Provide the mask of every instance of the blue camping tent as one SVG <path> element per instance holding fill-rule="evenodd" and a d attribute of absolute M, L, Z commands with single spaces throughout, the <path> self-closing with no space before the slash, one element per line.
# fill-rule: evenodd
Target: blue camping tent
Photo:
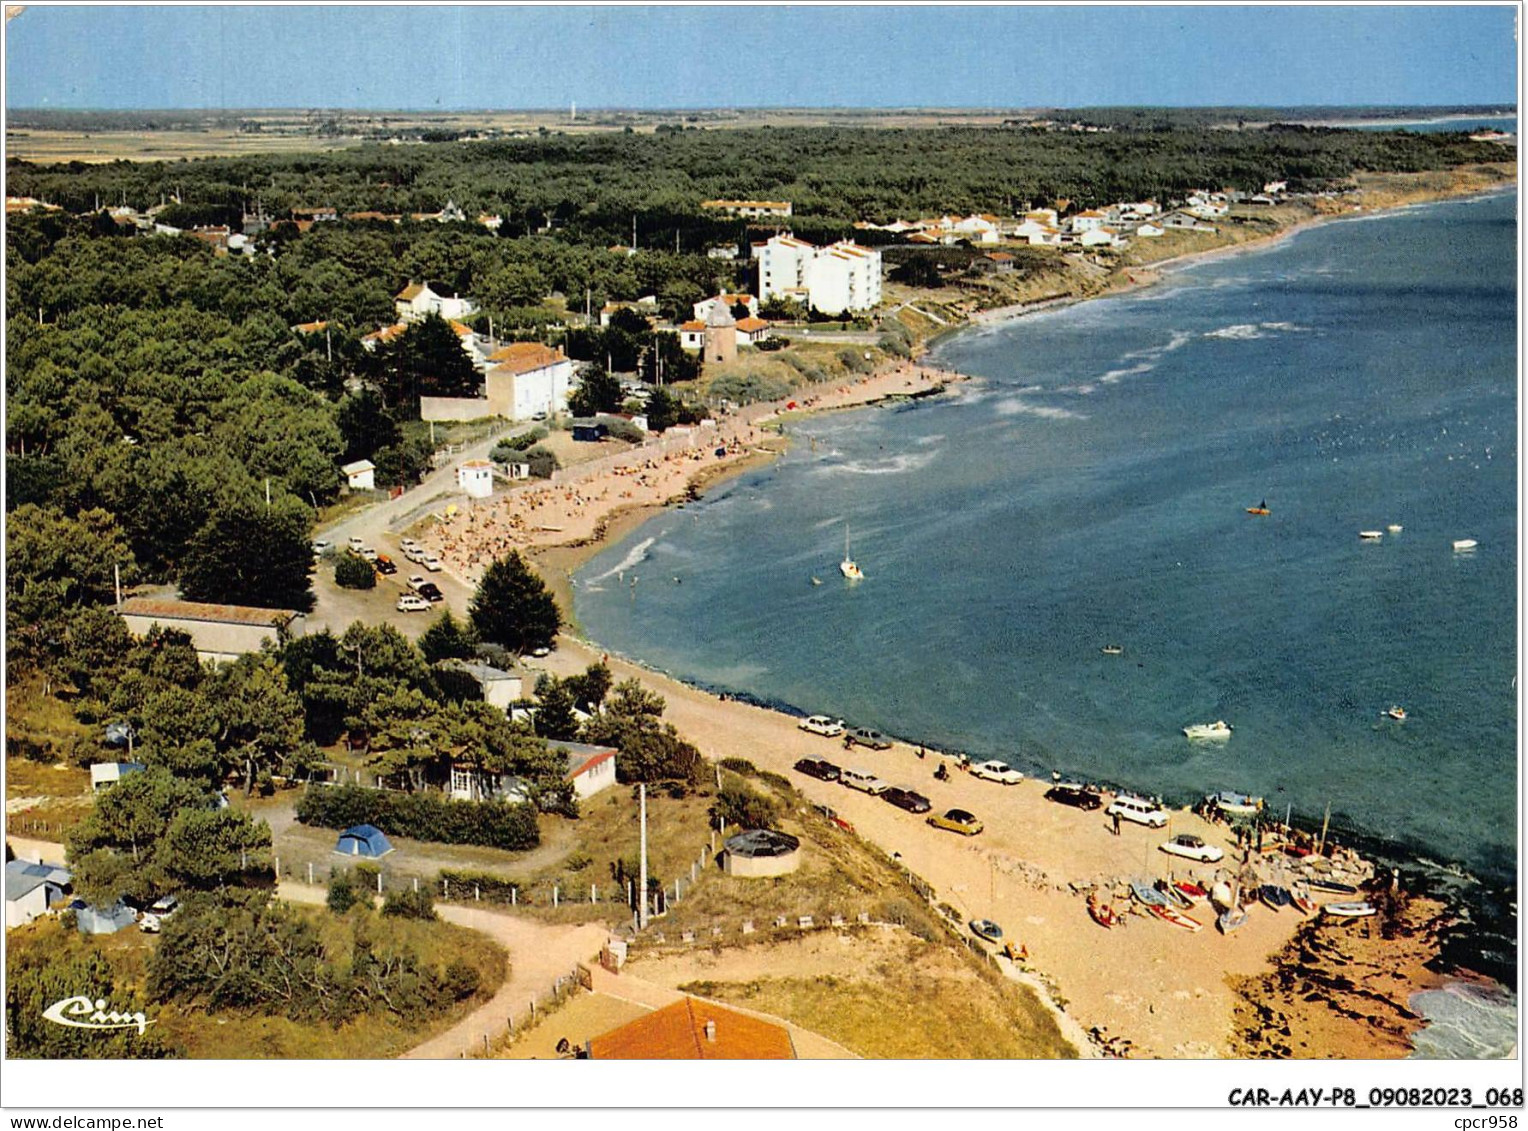
<path fill-rule="evenodd" d="M 372 858 L 378 858 L 394 850 L 387 837 L 380 830 L 368 824 L 349 827 L 339 836 L 334 851 L 339 854 Z"/>

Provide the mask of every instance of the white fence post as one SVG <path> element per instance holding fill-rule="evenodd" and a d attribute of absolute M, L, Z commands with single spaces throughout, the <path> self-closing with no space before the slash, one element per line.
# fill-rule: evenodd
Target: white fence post
<path fill-rule="evenodd" d="M 313 865 L 310 861 L 307 866 L 308 878 L 308 883 L 311 887 L 314 881 L 313 870 Z"/>
<path fill-rule="evenodd" d="M 417 875 L 416 877 L 413 877 L 413 891 L 418 894 L 419 888 L 419 883 Z"/>
<path fill-rule="evenodd" d="M 559 904 L 559 891 L 558 886 L 554 883 L 553 890 L 553 905 L 555 909 Z"/>

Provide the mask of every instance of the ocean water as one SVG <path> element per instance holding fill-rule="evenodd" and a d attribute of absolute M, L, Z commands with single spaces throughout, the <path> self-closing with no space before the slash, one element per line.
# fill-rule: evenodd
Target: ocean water
<path fill-rule="evenodd" d="M 1494 130 L 1515 134 L 1517 130 L 1517 116 L 1494 116 L 1489 117 L 1436 119 L 1424 121 L 1407 122 L 1402 124 L 1386 123 L 1372 123 L 1348 128 L 1368 130 L 1388 130 L 1395 129 L 1421 133 L 1465 131 L 1470 133 L 1487 130 Z"/>
<path fill-rule="evenodd" d="M 1427 1025 L 1413 1037 L 1413 1057 L 1421 1059 L 1505 1059 L 1514 1056 L 1517 1042 L 1517 1003 L 1514 994 L 1502 988 L 1457 981 L 1437 990 L 1424 991 L 1413 995 L 1409 1003 L 1412 1009 L 1427 1019 Z"/>
<path fill-rule="evenodd" d="M 1152 289 L 959 333 L 936 348 L 937 361 L 981 378 L 948 397 L 796 422 L 787 456 L 647 525 L 575 575 L 575 613 L 592 639 L 686 680 L 1046 773 L 1052 770 L 1145 789 L 1182 803 L 1221 787 L 1250 791 L 1313 825 L 1330 805 L 1334 828 L 1385 840 L 1466 875 L 1510 885 L 1516 878 L 1516 194 L 1428 205 L 1309 229 L 1268 250 L 1193 266 Z M 1190 744 L 1179 728 L 1222 718 L 1236 727 L 1227 743 Z M 849 585 L 837 573 L 847 530 L 866 581 Z M 1403 526 L 1370 545 L 1358 531 Z M 1410 712 L 1403 724 L 1380 717 L 1394 703 Z M 1460 538 L 1479 540 L 1474 553 L 1452 552 Z M 1268 518 L 1243 511 L 1266 498 Z"/>

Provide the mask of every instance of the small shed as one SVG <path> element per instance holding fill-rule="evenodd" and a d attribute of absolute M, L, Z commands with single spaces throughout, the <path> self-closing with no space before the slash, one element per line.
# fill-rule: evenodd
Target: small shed
<path fill-rule="evenodd" d="M 798 838 L 776 830 L 757 829 L 746 831 L 729 838 L 724 843 L 722 870 L 729 875 L 753 878 L 780 876 L 795 871 L 800 865 L 800 842 Z"/>
<path fill-rule="evenodd" d="M 567 756 L 567 780 L 573 785 L 575 796 L 581 799 L 589 797 L 616 783 L 616 759 L 618 752 L 615 748 L 572 742 L 556 742 L 555 747 Z"/>
<path fill-rule="evenodd" d="M 334 852 L 338 854 L 367 858 L 379 858 L 394 850 L 385 834 L 373 826 L 366 824 L 348 828 L 338 837 Z"/>
<path fill-rule="evenodd" d="M 458 484 L 460 489 L 470 497 L 482 499 L 491 497 L 493 490 L 493 466 L 490 461 L 483 459 L 471 459 L 463 462 L 458 469 Z"/>
<path fill-rule="evenodd" d="M 137 922 L 137 912 L 127 906 L 120 899 L 109 908 L 92 907 L 77 899 L 71 906 L 76 912 L 76 926 L 80 933 L 93 935 L 114 933 Z"/>
<path fill-rule="evenodd" d="M 570 421 L 570 430 L 573 440 L 581 442 L 597 442 L 605 438 L 608 433 L 608 427 L 594 418 L 575 418 Z"/>
<path fill-rule="evenodd" d="M 371 490 L 375 488 L 374 475 L 376 469 L 374 464 L 368 460 L 361 460 L 341 466 L 342 473 L 346 475 L 348 485 L 351 490 Z"/>
<path fill-rule="evenodd" d="M 99 791 L 114 784 L 131 773 L 140 772 L 146 768 L 144 764 L 133 762 L 110 762 L 106 763 L 95 763 L 90 766 L 91 782 L 93 791 Z"/>
<path fill-rule="evenodd" d="M 439 662 L 439 668 L 460 672 L 471 678 L 480 688 L 485 702 L 502 710 L 507 714 L 513 714 L 513 704 L 532 698 L 540 674 L 519 668 L 505 670 L 486 663 L 469 661 L 453 658 Z"/>

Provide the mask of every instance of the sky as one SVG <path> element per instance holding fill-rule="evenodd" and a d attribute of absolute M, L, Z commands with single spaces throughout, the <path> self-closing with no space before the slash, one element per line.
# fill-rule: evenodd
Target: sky
<path fill-rule="evenodd" d="M 7 25 L 5 95 L 10 106 L 95 109 L 288 108 L 452 110 L 587 107 L 672 109 L 739 106 L 870 107 L 907 106 L 1003 108 L 1104 105 L 1431 105 L 1517 102 L 1516 5 L 1222 7 L 1141 6 L 421 6 L 31 6 Z"/>

